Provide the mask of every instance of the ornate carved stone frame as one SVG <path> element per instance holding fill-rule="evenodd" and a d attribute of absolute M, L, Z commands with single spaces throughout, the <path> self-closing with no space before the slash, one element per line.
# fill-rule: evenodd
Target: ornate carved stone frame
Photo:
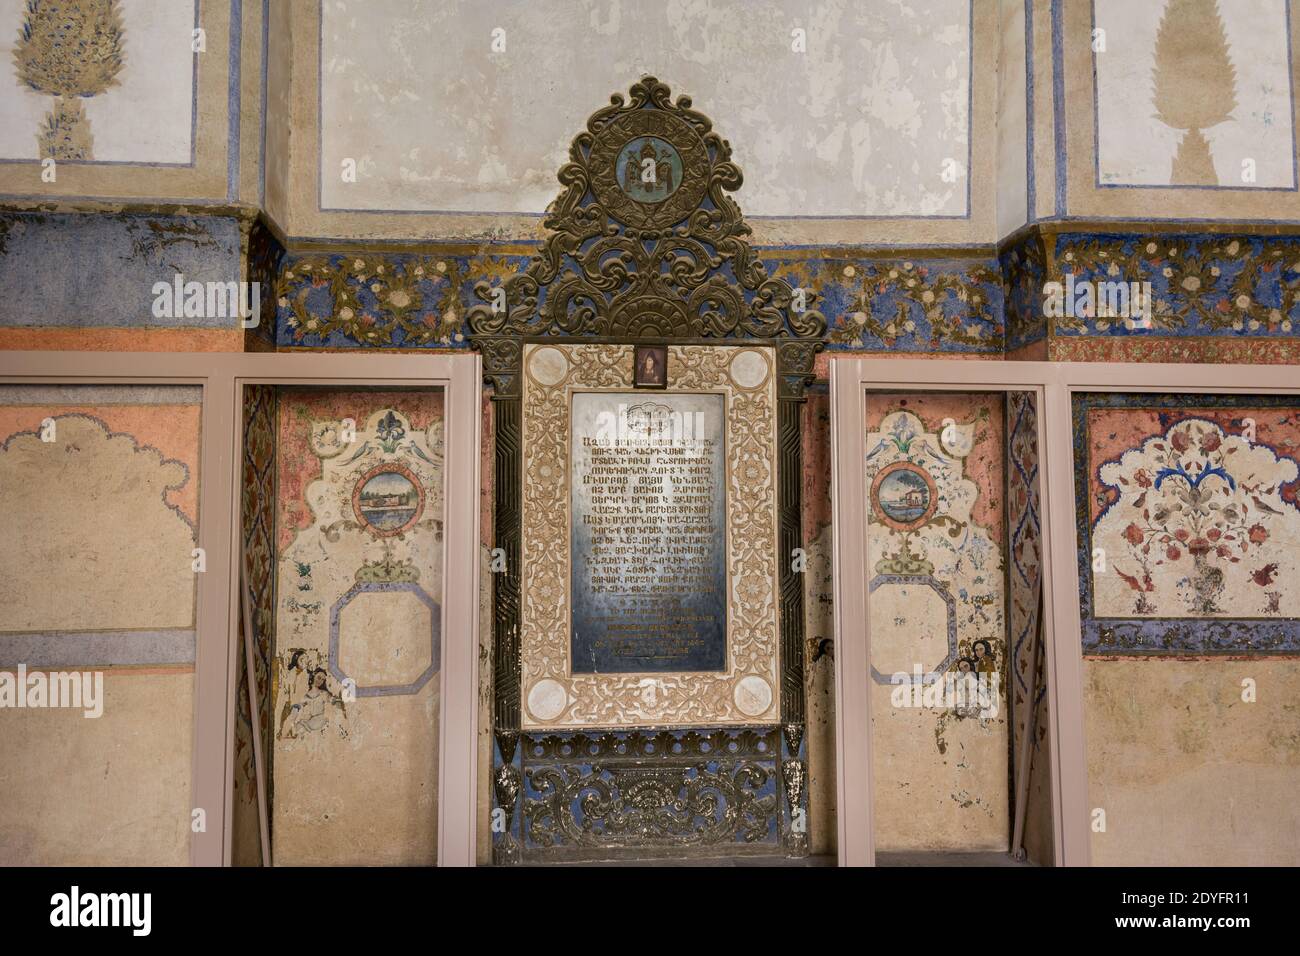
<path fill-rule="evenodd" d="M 524 585 L 521 616 L 522 724 L 525 729 L 719 725 L 778 721 L 779 651 L 777 620 L 776 400 L 772 349 L 729 346 L 669 346 L 668 391 L 713 392 L 726 396 L 726 470 L 727 664 L 723 672 L 573 674 L 571 669 L 569 456 L 571 395 L 577 391 L 631 391 L 633 347 L 625 345 L 529 346 L 524 349 L 522 567 Z"/>

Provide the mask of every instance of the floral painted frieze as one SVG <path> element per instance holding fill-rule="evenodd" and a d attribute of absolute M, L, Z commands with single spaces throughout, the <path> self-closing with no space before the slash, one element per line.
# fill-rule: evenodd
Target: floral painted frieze
<path fill-rule="evenodd" d="M 490 288 L 525 269 L 529 258 L 520 252 L 496 255 L 379 253 L 286 256 L 276 284 L 277 343 L 280 347 L 467 348 L 464 312 L 479 301 L 473 289 L 482 282 Z M 1004 344 L 1002 279 L 995 259 L 878 261 L 860 258 L 795 256 L 781 249 L 763 253 L 763 263 L 770 275 L 785 279 L 806 293 L 805 304 L 828 316 L 830 347 L 924 352 L 943 351 L 999 353 Z"/>
<path fill-rule="evenodd" d="M 1043 307 L 1043 291 L 1047 278 L 1046 256 L 1041 237 L 1032 233 L 1002 252 L 998 258 L 1005 287 L 1006 352 L 1010 352 L 1046 338 L 1048 330 L 1045 311 Z"/>
<path fill-rule="evenodd" d="M 767 272 L 805 293 L 804 306 L 826 316 L 828 349 L 934 354 L 1003 355 L 1048 339 L 1053 360 L 1300 361 L 1300 239 L 1246 234 L 1050 232 L 1032 230 L 1015 242 L 989 255 L 924 252 L 912 258 L 882 257 L 867 250 L 765 248 L 758 253 Z M 411 251 L 290 253 L 277 263 L 273 280 L 276 348 L 469 348 L 465 314 L 481 301 L 475 287 L 495 288 L 527 268 L 533 243 L 480 249 L 448 243 Z M 1129 315 L 1116 314 L 1106 289 L 1121 284 L 1150 298 L 1132 302 Z M 1056 282 L 1063 288 L 1054 306 L 1048 289 Z M 1091 289 L 1085 300 L 1076 290 Z"/>
<path fill-rule="evenodd" d="M 285 259 L 276 284 L 277 344 L 281 347 L 374 348 L 467 348 L 464 326 L 465 310 L 474 302 L 473 285 L 481 282 L 496 283 L 524 269 L 528 259 L 523 256 L 451 256 L 372 253 L 292 256 Z"/>
<path fill-rule="evenodd" d="M 769 270 L 799 288 L 809 288 L 815 293 L 819 309 L 828 320 L 827 344 L 830 348 L 888 350 L 907 352 L 1002 352 L 1005 342 L 1002 277 L 995 260 L 926 259 L 922 260 L 824 259 L 783 260 L 776 258 L 767 263 Z"/>
<path fill-rule="evenodd" d="M 1107 235 L 1063 234 L 1056 236 L 1054 278 L 1062 282 L 1071 274 L 1076 282 L 1149 283 L 1151 302 L 1142 322 L 1127 322 L 1124 317 L 1109 315 L 1095 301 L 1053 317 L 1053 332 L 1059 336 L 1092 335 L 1288 337 L 1300 333 L 1300 315 L 1296 315 L 1297 291 L 1300 287 L 1300 243 L 1290 239 L 1224 235 Z"/>
<path fill-rule="evenodd" d="M 1076 442 L 1081 430 L 1086 444 L 1086 486 L 1082 500 L 1088 547 L 1080 559 L 1085 614 L 1084 645 L 1089 653 L 1205 653 L 1282 652 L 1300 650 L 1300 595 L 1287 585 L 1300 569 L 1300 512 L 1295 494 L 1300 487 L 1300 406 L 1244 398 L 1235 406 L 1186 395 L 1171 403 L 1106 405 L 1125 396 L 1090 396 L 1076 400 Z"/>

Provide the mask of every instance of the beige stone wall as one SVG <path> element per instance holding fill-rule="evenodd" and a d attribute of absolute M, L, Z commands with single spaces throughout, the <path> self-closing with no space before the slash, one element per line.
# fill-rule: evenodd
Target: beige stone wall
<path fill-rule="evenodd" d="M 1300 685 L 1300 662 L 1289 660 L 1084 660 L 1089 811 L 1104 810 L 1106 830 L 1090 835 L 1093 865 L 1196 866 L 1294 866 L 1300 863 L 1300 808 L 1295 799 L 1296 780 L 1300 779 L 1300 713 L 1295 692 Z M 1243 680 L 1254 680 L 1259 695 L 1254 703 L 1243 702 Z"/>

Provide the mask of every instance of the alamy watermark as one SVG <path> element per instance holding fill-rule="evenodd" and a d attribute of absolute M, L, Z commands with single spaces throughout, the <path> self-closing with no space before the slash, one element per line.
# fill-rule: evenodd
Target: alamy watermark
<path fill-rule="evenodd" d="M 635 405 L 619 404 L 617 411 L 603 410 L 596 415 L 596 438 L 587 440 L 589 445 L 613 447 L 674 448 L 690 458 L 706 455 L 713 445 L 707 437 L 705 412 L 699 411 L 683 412 L 650 400 Z"/>
<path fill-rule="evenodd" d="M 1153 315 L 1151 283 L 1147 281 L 1137 282 L 1080 280 L 1072 273 L 1066 273 L 1065 282 L 1049 281 L 1043 285 L 1043 314 L 1050 318 L 1075 318 L 1122 319 L 1130 330 L 1150 328 Z"/>
<path fill-rule="evenodd" d="M 977 716 L 983 719 L 996 718 L 1000 708 L 1000 673 L 961 671 L 939 674 L 925 674 L 918 663 L 911 674 L 900 671 L 891 676 L 890 682 L 893 686 L 890 695 L 891 706 L 898 708 L 938 708 L 956 710 L 961 716 Z"/>
<path fill-rule="evenodd" d="M 98 719 L 103 713 L 103 671 L 75 671 L 37 671 L 29 674 L 26 664 L 18 664 L 16 671 L 0 671 L 0 708 L 60 708 L 81 709 L 85 718 Z"/>
<path fill-rule="evenodd" d="M 180 318 L 238 318 L 245 329 L 257 328 L 260 320 L 260 282 L 227 281 L 187 281 L 182 273 L 177 273 L 171 282 L 161 281 L 155 283 L 151 290 L 153 296 L 152 313 L 155 318 L 175 319 Z"/>
<path fill-rule="evenodd" d="M 135 937 L 148 936 L 151 931 L 151 892 L 105 893 L 82 892 L 78 885 L 73 885 L 68 893 L 57 893 L 51 896 L 50 926 L 64 928 L 89 927 L 129 927 Z"/>

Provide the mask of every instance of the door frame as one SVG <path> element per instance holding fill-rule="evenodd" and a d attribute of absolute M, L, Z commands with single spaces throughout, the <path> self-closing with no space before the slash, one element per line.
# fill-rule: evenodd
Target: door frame
<path fill-rule="evenodd" d="M 1057 367 L 1050 363 L 878 358 L 836 353 L 829 360 L 831 406 L 835 653 L 838 858 L 841 866 L 875 866 L 874 789 L 871 734 L 859 730 L 871 726 L 872 681 L 866 679 L 869 666 L 869 593 L 856 571 L 841 574 L 839 569 L 861 569 L 867 566 L 867 519 L 864 459 L 866 435 L 865 394 L 877 391 L 939 391 L 1030 392 L 1035 396 L 1037 443 L 1047 467 L 1039 467 L 1040 500 L 1055 504 L 1071 487 L 1068 456 L 1063 471 L 1045 441 L 1060 401 Z M 1050 776 L 1054 859 L 1060 864 L 1080 862 L 1079 853 L 1086 853 L 1086 829 L 1067 826 L 1066 820 L 1083 819 L 1079 809 L 1087 794 L 1082 745 L 1081 651 L 1077 640 L 1071 642 L 1059 616 L 1063 603 L 1069 604 L 1069 585 L 1054 558 L 1066 540 L 1057 508 L 1041 515 L 1043 613 L 1050 747 Z M 1069 453 L 1068 435 L 1063 449 Z"/>
<path fill-rule="evenodd" d="M 833 456 L 833 520 L 835 568 L 862 568 L 865 564 L 866 511 L 861 450 L 865 442 L 865 392 L 869 390 L 1035 391 L 1038 396 L 1044 604 L 1044 623 L 1051 746 L 1051 784 L 1055 864 L 1082 867 L 1090 864 L 1090 819 L 1083 691 L 1082 617 L 1079 584 L 1072 407 L 1074 394 L 1086 392 L 1273 395 L 1300 394 L 1296 365 L 1002 362 L 864 357 L 851 355 L 833 355 L 830 361 Z M 851 677 L 868 673 L 868 594 L 836 574 L 834 584 L 836 666 L 839 858 L 841 865 L 874 865 L 872 791 L 871 734 L 853 734 L 845 728 L 870 727 L 870 681 Z"/>
<path fill-rule="evenodd" d="M 0 351 L 0 384 L 71 385 L 196 385 L 202 387 L 198 546 L 204 550 L 207 564 L 196 593 L 196 640 L 191 805 L 205 810 L 206 828 L 190 838 L 190 865 L 223 866 L 231 863 L 234 754 L 238 655 L 243 386 L 259 384 L 302 385 L 342 388 L 372 386 L 392 388 L 443 387 L 447 461 L 467 460 L 468 466 L 446 472 L 444 554 L 474 556 L 474 560 L 445 560 L 439 766 L 439 866 L 475 865 L 477 762 L 480 462 L 482 379 L 481 356 L 468 350 L 455 353 L 410 354 L 336 353 L 223 353 Z"/>

